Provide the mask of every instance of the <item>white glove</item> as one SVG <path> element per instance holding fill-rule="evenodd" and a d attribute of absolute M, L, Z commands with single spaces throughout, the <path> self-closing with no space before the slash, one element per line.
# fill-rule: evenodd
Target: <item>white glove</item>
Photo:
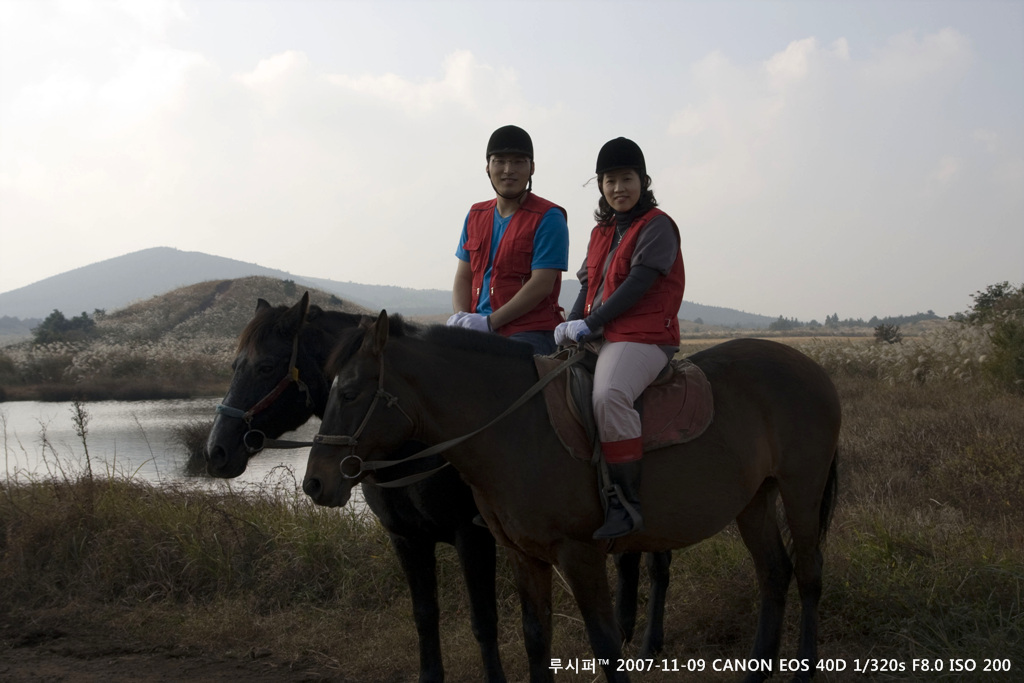
<path fill-rule="evenodd" d="M 457 326 L 483 332 L 490 332 L 491 328 L 487 316 L 474 313 L 467 313 L 457 320 Z"/>
<path fill-rule="evenodd" d="M 449 317 L 446 323 L 447 326 L 457 326 L 460 320 L 469 314 L 463 311 L 460 311 Z"/>
<path fill-rule="evenodd" d="M 554 339 L 556 346 L 560 346 L 574 343 L 591 334 L 591 331 L 584 320 L 575 320 L 561 323 L 554 329 Z"/>

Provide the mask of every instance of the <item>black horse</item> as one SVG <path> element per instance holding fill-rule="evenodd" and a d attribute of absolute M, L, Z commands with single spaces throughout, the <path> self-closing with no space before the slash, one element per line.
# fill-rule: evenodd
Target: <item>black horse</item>
<path fill-rule="evenodd" d="M 253 318 L 240 335 L 231 386 L 220 407 L 207 443 L 207 470 L 214 477 L 233 478 L 244 472 L 251 453 L 262 446 L 263 437 L 273 439 L 304 424 L 314 414 L 322 417 L 331 384 L 323 369 L 336 339 L 343 330 L 356 327 L 364 320 L 363 316 L 323 310 L 309 304 L 308 292 L 294 307 L 274 307 L 260 298 Z M 403 488 L 386 488 L 367 482 L 362 487 L 364 499 L 388 533 L 410 587 L 414 618 L 419 638 L 420 682 L 444 680 L 440 642 L 435 555 L 435 545 L 441 541 L 456 547 L 470 598 L 472 630 L 480 646 L 487 681 L 505 681 L 497 640 L 497 614 L 495 590 L 496 543 L 488 530 L 471 523 L 477 512 L 470 490 L 452 467 Z M 406 443 L 401 449 L 405 456 L 423 448 L 421 444 Z M 444 463 L 439 457 L 419 469 L 428 469 Z M 416 472 L 414 467 L 392 475 L 396 479 Z M 244 441 L 249 432 L 249 447 Z"/>
<path fill-rule="evenodd" d="M 274 307 L 260 298 L 254 316 L 240 335 L 232 382 L 208 439 L 207 468 L 210 475 L 223 478 L 237 477 L 245 471 L 249 457 L 262 448 L 264 439 L 274 439 L 305 424 L 313 414 L 322 417 L 327 403 L 331 379 L 323 369 L 342 331 L 374 322 L 372 318 L 311 307 L 307 293 L 296 305 Z M 452 468 L 448 468 L 407 488 L 385 488 L 366 481 L 362 487 L 364 499 L 388 532 L 410 587 L 420 650 L 420 681 L 443 680 L 436 587 L 435 546 L 440 541 L 456 546 L 472 604 L 473 633 L 479 641 L 488 680 L 504 680 L 497 646 L 496 603 L 494 589 L 495 551 L 493 535 L 471 522 L 478 513 L 469 488 Z M 671 552 L 648 553 L 647 562 L 650 584 L 647 627 L 639 655 L 647 658 L 663 648 L 663 621 Z M 637 609 L 640 553 L 626 553 L 614 556 L 618 571 L 616 615 L 626 641 L 632 639 Z M 443 462 L 438 455 L 415 466 L 404 466 L 378 480 L 387 481 L 436 467 Z M 394 459 L 402 458 L 423 445 L 408 443 Z"/>

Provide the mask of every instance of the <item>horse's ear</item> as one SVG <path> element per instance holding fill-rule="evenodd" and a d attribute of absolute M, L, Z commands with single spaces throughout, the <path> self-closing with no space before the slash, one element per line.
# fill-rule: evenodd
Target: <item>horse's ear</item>
<path fill-rule="evenodd" d="M 266 309 L 271 308 L 271 304 L 262 298 L 258 298 L 256 309 L 256 313 Z"/>
<path fill-rule="evenodd" d="M 367 334 L 366 341 L 369 345 L 373 353 L 378 356 L 382 354 L 388 338 L 389 326 L 389 320 L 386 310 L 382 310 L 376 320 L 370 328 Z"/>
<path fill-rule="evenodd" d="M 300 300 L 293 306 L 285 312 L 279 323 L 280 329 L 291 331 L 296 331 L 304 324 L 309 306 L 309 295 L 307 291 Z"/>

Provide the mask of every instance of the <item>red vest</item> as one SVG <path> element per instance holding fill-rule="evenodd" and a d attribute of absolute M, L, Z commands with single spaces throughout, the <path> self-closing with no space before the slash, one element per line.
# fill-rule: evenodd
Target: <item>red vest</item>
<path fill-rule="evenodd" d="M 680 249 L 668 275 L 658 275 L 650 288 L 637 303 L 604 327 L 603 334 L 608 341 L 627 341 L 663 345 L 678 345 L 680 341 L 678 314 L 685 286 L 685 276 L 682 256 Z M 674 221 L 659 209 L 653 208 L 635 220 L 623 236 L 604 276 L 603 301 L 607 300 L 628 275 L 631 267 L 631 261 L 642 228 L 654 217 L 664 215 L 670 220 L 678 238 L 680 234 Z M 584 315 L 588 315 L 593 307 L 595 295 L 615 232 L 615 225 L 598 224 L 592 231 L 587 257 L 588 294 Z"/>
<path fill-rule="evenodd" d="M 492 310 L 496 310 L 507 303 L 531 277 L 534 236 L 544 214 L 552 208 L 557 208 L 565 214 L 565 210 L 531 192 L 523 203 L 514 213 L 493 257 L 489 294 Z M 463 248 L 470 253 L 470 265 L 473 274 L 471 312 L 476 311 L 490 254 L 494 212 L 496 199 L 472 205 L 467 221 L 467 238 Z M 558 273 L 552 292 L 533 309 L 495 331 L 505 336 L 524 331 L 552 330 L 565 319 L 558 301 L 562 273 Z"/>

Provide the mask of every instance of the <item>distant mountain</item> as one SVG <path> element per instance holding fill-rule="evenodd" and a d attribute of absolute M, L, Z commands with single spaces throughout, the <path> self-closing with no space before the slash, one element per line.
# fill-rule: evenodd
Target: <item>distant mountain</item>
<path fill-rule="evenodd" d="M 745 329 L 758 329 L 767 328 L 775 319 L 770 317 L 748 313 L 732 309 L 699 304 L 684 300 L 681 305 L 678 317 L 683 320 L 692 321 L 700 320 L 703 325 L 731 327 Z M 580 283 L 576 280 L 563 280 L 559 300 L 560 304 L 567 312 L 571 310 L 580 290 Z"/>
<path fill-rule="evenodd" d="M 68 315 L 90 314 L 96 309 L 112 311 L 180 287 L 207 281 L 259 276 L 293 281 L 299 286 L 320 289 L 371 309 L 385 308 L 410 315 L 428 315 L 446 312 L 450 309 L 451 292 L 443 290 L 418 290 L 398 287 L 365 285 L 299 276 L 286 272 L 228 258 L 164 247 L 158 247 L 131 253 L 75 269 L 5 293 L 0 293 L 0 317 L 45 319 L 55 308 Z"/>
<path fill-rule="evenodd" d="M 292 277 L 296 283 L 330 292 L 342 298 L 375 311 L 386 309 L 390 313 L 401 313 L 407 316 L 426 316 L 447 315 L 451 313 L 451 290 L 415 289 L 383 285 L 367 285 L 349 282 L 341 282 L 324 279 Z"/>
<path fill-rule="evenodd" d="M 57 309 L 68 315 L 91 314 L 95 309 L 112 310 L 123 308 L 133 302 L 146 299 L 180 287 L 210 280 L 231 279 L 255 275 L 284 279 L 292 278 L 287 273 L 231 259 L 164 247 L 158 247 L 131 253 L 65 272 L 24 287 L 0 294 L 0 316 L 44 318 Z"/>
<path fill-rule="evenodd" d="M 31 337 L 33 329 L 43 322 L 42 319 L 34 318 L 23 319 L 5 316 L 0 317 L 0 346 L 5 346 Z"/>
<path fill-rule="evenodd" d="M 444 316 L 451 311 L 451 290 L 429 289 L 422 290 L 391 286 L 361 284 L 305 277 L 228 258 L 164 247 L 158 247 L 135 252 L 72 270 L 21 288 L 0 294 L 0 318 L 21 319 L 44 319 L 56 308 L 70 317 L 100 309 L 111 312 L 178 288 L 203 282 L 258 276 L 295 282 L 297 286 L 318 289 L 373 311 L 382 309 L 410 316 Z M 679 316 L 687 320 L 700 319 L 704 324 L 747 328 L 762 328 L 773 322 L 773 318 L 684 301 Z M 563 280 L 560 302 L 566 310 L 570 310 L 579 290 L 579 283 L 574 280 Z M 9 326 L 17 326 L 17 320 L 8 320 Z"/>

